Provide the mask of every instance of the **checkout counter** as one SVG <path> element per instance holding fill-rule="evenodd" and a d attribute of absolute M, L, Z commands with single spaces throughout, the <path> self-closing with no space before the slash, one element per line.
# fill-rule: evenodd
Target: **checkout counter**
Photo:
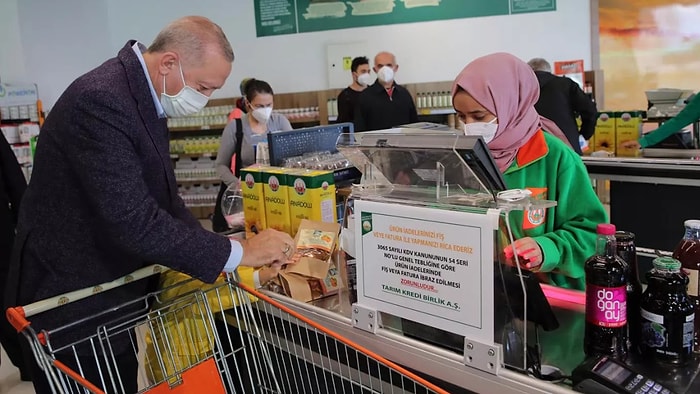
<path fill-rule="evenodd" d="M 395 129 L 384 131 L 340 136 L 338 148 L 362 173 L 362 183 L 353 187 L 343 228 L 341 260 L 355 259 L 357 285 L 356 294 L 346 288 L 336 295 L 305 303 L 271 293 L 282 304 L 370 350 L 416 372 L 449 392 L 506 393 L 572 393 L 572 381 L 566 379 L 583 360 L 584 293 L 539 285 L 529 273 L 504 265 L 500 252 L 509 242 L 508 214 L 513 211 L 543 209 L 555 206 L 556 202 L 522 198 L 498 199 L 496 192 L 506 187 L 482 139 L 448 132 L 427 132 L 423 130 Z M 646 367 L 639 360 L 630 359 L 633 371 L 647 376 L 676 393 L 700 393 L 698 360 L 680 370 Z M 598 169 L 624 167 L 629 163 L 590 159 L 586 165 L 599 165 Z M 700 168 L 692 164 L 671 176 L 690 180 Z M 563 375 L 550 374 L 547 380 L 535 378 L 532 374 L 552 372 L 552 367 Z M 665 173 L 652 163 L 647 170 Z"/>

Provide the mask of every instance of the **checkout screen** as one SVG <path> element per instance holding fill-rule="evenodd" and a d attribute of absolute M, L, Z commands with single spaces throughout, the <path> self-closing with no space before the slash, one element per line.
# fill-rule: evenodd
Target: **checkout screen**
<path fill-rule="evenodd" d="M 622 384 L 632 373 L 627 369 L 623 366 L 613 362 L 606 362 L 595 371 L 595 372 L 615 384 L 618 385 Z"/>

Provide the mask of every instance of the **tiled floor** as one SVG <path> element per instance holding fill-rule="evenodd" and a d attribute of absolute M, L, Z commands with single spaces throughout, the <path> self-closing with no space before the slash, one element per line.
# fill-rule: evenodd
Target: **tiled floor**
<path fill-rule="evenodd" d="M 5 353 L 4 350 L 1 350 L 2 364 L 0 367 L 0 393 L 5 394 L 34 394 L 35 392 L 30 382 L 21 382 L 19 371 L 14 367 Z"/>

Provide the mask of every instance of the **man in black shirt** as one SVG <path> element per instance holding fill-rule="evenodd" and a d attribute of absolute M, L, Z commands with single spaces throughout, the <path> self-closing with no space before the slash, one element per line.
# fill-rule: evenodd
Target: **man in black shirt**
<path fill-rule="evenodd" d="M 394 82 L 394 75 L 398 68 L 394 55 L 388 52 L 380 52 L 374 58 L 374 70 L 377 75 L 377 81 L 361 93 L 355 110 L 354 119 L 355 131 L 363 131 L 385 129 L 404 124 L 414 123 L 418 121 L 416 108 L 412 97 L 407 89 Z"/>
<path fill-rule="evenodd" d="M 360 94 L 366 87 L 372 83 L 372 78 L 370 74 L 370 69 L 368 57 L 362 56 L 352 59 L 351 71 L 353 83 L 342 91 L 337 97 L 338 109 L 337 123 L 354 121 L 354 110 L 357 104 Z"/>
<path fill-rule="evenodd" d="M 582 90 L 576 82 L 566 77 L 557 76 L 551 73 L 551 66 L 545 59 L 535 58 L 527 62 L 535 72 L 540 85 L 540 96 L 535 108 L 539 114 L 553 121 L 565 134 L 571 145 L 578 154 L 582 154 L 579 141 L 579 135 L 588 140 L 594 134 L 597 116 L 597 108 L 595 104 Z M 577 115 L 581 117 L 581 128 L 579 129 L 576 122 Z"/>

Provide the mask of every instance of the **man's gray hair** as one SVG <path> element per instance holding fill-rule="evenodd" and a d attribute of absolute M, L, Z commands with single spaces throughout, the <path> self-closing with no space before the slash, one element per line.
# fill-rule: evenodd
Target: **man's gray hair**
<path fill-rule="evenodd" d="M 529 61 L 528 60 L 528 65 L 535 71 L 539 71 L 552 72 L 552 69 L 550 63 L 546 60 L 542 58 L 534 58 Z"/>
<path fill-rule="evenodd" d="M 155 39 L 148 49 L 148 52 L 156 52 L 174 51 L 178 53 L 187 64 L 200 64 L 208 48 L 212 46 L 217 49 L 226 60 L 233 63 L 234 55 L 231 45 L 221 27 L 207 18 L 199 16 L 188 16 L 179 19 L 172 22 L 159 32 Z"/>

